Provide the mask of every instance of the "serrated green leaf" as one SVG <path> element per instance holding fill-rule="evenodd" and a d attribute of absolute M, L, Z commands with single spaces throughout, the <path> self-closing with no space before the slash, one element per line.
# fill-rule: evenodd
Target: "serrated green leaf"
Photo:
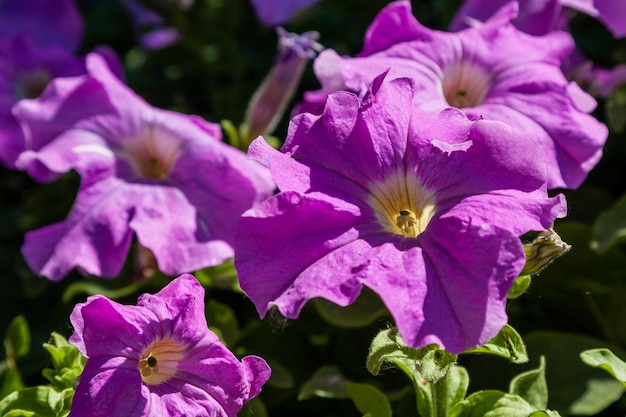
<path fill-rule="evenodd" d="M 358 410 L 365 415 L 371 414 L 370 415 L 378 417 L 392 417 L 392 411 L 391 406 L 387 398 L 382 392 L 372 385 L 347 382 L 345 384 L 345 390 L 347 394 L 353 401 Z"/>
<path fill-rule="evenodd" d="M 588 365 L 593 367 L 602 369 L 606 371 L 618 380 L 626 389 L 626 363 L 619 358 L 611 351 L 605 348 L 599 348 L 583 351 L 580 356 L 583 362 Z"/>
<path fill-rule="evenodd" d="M 512 394 L 520 396 L 535 408 L 535 409 L 542 410 L 546 409 L 548 404 L 548 389 L 545 377 L 545 359 L 542 355 L 540 358 L 540 363 L 539 368 L 519 374 L 511 380 L 509 391 Z"/>
<path fill-rule="evenodd" d="M 593 227 L 593 239 L 591 243 L 592 248 L 602 253 L 605 252 L 616 243 L 626 238 L 626 193 L 614 204 L 610 208 L 599 215 Z"/>
<path fill-rule="evenodd" d="M 528 362 L 528 357 L 525 344 L 517 331 L 511 326 L 506 324 L 497 335 L 484 345 L 477 348 L 466 350 L 463 354 L 489 354 L 505 358 L 514 363 L 523 363 Z"/>
<path fill-rule="evenodd" d="M 528 417 L 535 409 L 519 396 L 494 390 L 488 390 L 474 393 L 465 400 L 458 403 L 450 410 L 449 417 Z"/>
<path fill-rule="evenodd" d="M 323 366 L 316 371 L 302 386 L 298 395 L 298 400 L 301 400 L 313 397 L 332 398 L 339 399 L 348 398 L 345 388 L 346 380 L 337 367 L 333 366 Z"/>
<path fill-rule="evenodd" d="M 4 344 L 6 355 L 9 360 L 14 360 L 26 356 L 30 350 L 31 338 L 28 324 L 24 316 L 20 315 L 20 316 L 15 317 L 8 327 L 4 340 Z"/>

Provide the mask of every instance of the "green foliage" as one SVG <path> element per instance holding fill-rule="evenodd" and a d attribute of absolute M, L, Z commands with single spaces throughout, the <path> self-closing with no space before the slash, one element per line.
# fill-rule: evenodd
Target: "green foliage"
<path fill-rule="evenodd" d="M 44 377 L 50 381 L 50 385 L 32 387 L 16 389 L 0 401 L 0 416 L 5 417 L 64 417 L 68 415 L 70 410 L 76 382 L 83 370 L 86 360 L 80 353 L 76 347 L 72 345 L 62 336 L 56 333 L 51 334 L 51 343 L 46 343 L 42 346 L 49 353 L 53 367 L 44 369 L 42 373 Z"/>
<path fill-rule="evenodd" d="M 545 358 L 541 356 L 539 368 L 522 373 L 513 378 L 510 383 L 509 392 L 522 398 L 536 409 L 546 409 L 548 404 L 548 389 L 545 377 Z"/>
<path fill-rule="evenodd" d="M 385 395 L 372 385 L 366 384 L 361 384 L 346 382 L 345 385 L 345 389 L 347 394 L 353 401 L 359 411 L 364 414 L 364 417 L 391 417 L 392 413 L 391 406 Z"/>
<path fill-rule="evenodd" d="M 626 389 L 626 363 L 620 359 L 612 352 L 609 349 L 603 348 L 593 349 L 582 352 L 581 357 L 582 361 L 588 365 L 605 370 L 619 381 Z"/>
<path fill-rule="evenodd" d="M 602 252 L 604 252 L 612 246 L 622 241 L 626 238 L 626 193 L 611 207 L 599 215 L 594 226 L 593 233 L 592 248 Z"/>
<path fill-rule="evenodd" d="M 528 361 L 528 357 L 525 345 L 519 333 L 511 326 L 507 324 L 502 328 L 498 334 L 483 346 L 465 351 L 466 354 L 489 354 L 505 358 L 514 363 L 524 363 Z"/>

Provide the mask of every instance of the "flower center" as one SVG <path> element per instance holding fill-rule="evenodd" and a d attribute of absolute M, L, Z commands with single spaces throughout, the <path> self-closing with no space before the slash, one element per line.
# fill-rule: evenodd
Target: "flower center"
<path fill-rule="evenodd" d="M 491 75 L 481 66 L 469 60 L 461 60 L 452 63 L 445 67 L 441 76 L 443 94 L 448 104 L 453 107 L 462 108 L 474 107 L 481 104 L 489 91 L 491 87 Z"/>
<path fill-rule="evenodd" d="M 407 237 L 416 237 L 425 230 L 436 209 L 434 193 L 423 186 L 415 175 L 408 175 L 402 170 L 381 182 L 373 183 L 370 187 L 370 198 L 369 205 L 375 212 L 378 222 L 385 231 Z"/>
<path fill-rule="evenodd" d="M 37 68 L 37 69 L 21 74 L 15 85 L 15 96 L 16 100 L 37 98 L 41 94 L 48 84 L 51 79 L 51 76 L 49 72 L 42 68 Z"/>
<path fill-rule="evenodd" d="M 142 358 L 139 363 L 139 369 L 143 382 L 149 385 L 157 385 L 176 375 L 179 362 L 184 358 L 185 346 L 169 338 L 165 338 L 156 341 L 147 349 L 142 354 Z"/>
<path fill-rule="evenodd" d="M 182 152 L 182 144 L 179 138 L 159 125 L 152 123 L 144 123 L 137 134 L 133 137 L 127 140 L 122 146 L 123 152 L 131 164 L 136 174 L 143 178 L 164 179 L 168 178 L 178 158 Z"/>

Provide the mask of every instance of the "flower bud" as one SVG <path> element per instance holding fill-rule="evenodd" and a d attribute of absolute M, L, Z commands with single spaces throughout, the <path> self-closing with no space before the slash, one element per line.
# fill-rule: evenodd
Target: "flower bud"
<path fill-rule="evenodd" d="M 279 37 L 278 44 L 278 52 L 274 65 L 251 99 L 246 113 L 245 124 L 247 128 L 247 143 L 262 134 L 271 134 L 280 120 L 287 104 L 293 96 L 308 62 L 319 51 L 323 48 L 317 41 L 320 33 L 313 31 L 309 31 L 300 35 L 288 32 L 281 27 L 276 28 Z"/>
<path fill-rule="evenodd" d="M 526 263 L 520 275 L 520 276 L 537 274 L 546 267 L 554 260 L 570 250 L 571 246 L 561 240 L 560 236 L 552 229 L 540 233 L 533 241 L 524 245 L 524 250 L 526 257 Z"/>

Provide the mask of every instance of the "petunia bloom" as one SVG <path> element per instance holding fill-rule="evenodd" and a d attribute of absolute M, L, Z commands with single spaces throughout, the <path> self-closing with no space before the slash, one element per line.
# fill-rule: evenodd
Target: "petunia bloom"
<path fill-rule="evenodd" d="M 27 171 L 37 180 L 43 181 L 74 168 L 81 176 L 81 183 L 74 206 L 65 221 L 27 233 L 22 251 L 28 264 L 36 273 L 54 280 L 62 279 L 73 267 L 85 273 L 108 277 L 116 276 L 122 267 L 134 235 L 142 247 L 148 248 L 155 256 L 159 269 L 170 276 L 218 264 L 233 256 L 232 243 L 239 216 L 256 202 L 272 194 L 275 185 L 265 167 L 247 159 L 244 153 L 221 142 L 221 127 L 199 117 L 153 108 L 136 95 L 111 73 L 102 57 L 91 53 L 87 58 L 87 75 L 72 79 L 57 79 L 40 99 L 22 101 L 13 109 L 29 141 L 46 143 L 37 151 L 24 151 L 16 163 L 18 167 Z"/>
<path fill-rule="evenodd" d="M 11 111 L 14 104 L 23 98 L 36 98 L 42 93 L 50 80 L 56 77 L 64 77 L 77 75 L 85 71 L 83 60 L 76 57 L 66 49 L 56 45 L 44 47 L 38 45 L 32 40 L 26 36 L 17 36 L 0 42 L 0 127 L 0 163 L 10 168 L 15 168 L 15 162 L 19 154 L 26 149 L 25 139 L 18 122 L 14 117 Z"/>
<path fill-rule="evenodd" d="M 450 108 L 431 116 L 412 107 L 414 87 L 410 79 L 400 78 L 387 82 L 384 74 L 376 78 L 360 102 L 358 95 L 343 91 L 330 94 L 322 116 L 303 113 L 292 119 L 287 140 L 279 153 L 259 137 L 252 143 L 248 154 L 269 166 L 280 191 L 242 215 L 235 241 L 235 263 L 241 286 L 263 317 L 273 305 L 287 318 L 296 318 L 307 301 L 320 296 L 343 307 L 355 301 L 364 284 L 378 294 L 391 313 L 404 340 L 413 348 L 435 343 L 454 353 L 486 343 L 507 321 L 505 306 L 508 290 L 526 262 L 519 235 L 532 230 L 547 230 L 555 219 L 565 213 L 563 196 L 548 199 L 545 186 L 545 166 L 537 161 L 530 137 L 504 123 L 484 120 L 471 121 L 457 109 Z"/>
<path fill-rule="evenodd" d="M 567 29 L 569 19 L 568 12 L 572 9 L 584 13 L 601 21 L 611 32 L 616 37 L 626 36 L 626 3 L 613 0 L 518 0 L 520 11 L 519 15 L 512 21 L 515 26 L 524 32 L 535 35 L 543 35 L 553 30 Z M 451 30 L 457 30 L 478 24 L 487 20 L 503 6 L 512 0 L 465 0 L 455 15 L 450 26 Z"/>
<path fill-rule="evenodd" d="M 76 305 L 71 315 L 74 333 L 69 340 L 88 358 L 72 401 L 71 417 L 100 417 L 123 416 L 127 417 L 160 416 L 178 417 L 191 416 L 235 416 L 245 402 L 259 394 L 262 386 L 269 378 L 271 370 L 263 359 L 255 356 L 246 356 L 240 361 L 221 343 L 216 335 L 208 329 L 204 309 L 204 289 L 192 275 L 181 275 L 155 295 L 145 294 L 140 297 L 136 306 L 121 305 L 101 295 L 90 296 L 85 303 Z"/>
<path fill-rule="evenodd" d="M 291 19 L 294 15 L 308 7 L 319 2 L 319 0 L 250 0 L 260 21 L 269 26 L 276 26 L 285 23 Z"/>
<path fill-rule="evenodd" d="M 412 14 L 409 1 L 395 1 L 381 11 L 367 31 L 363 51 L 355 57 L 341 57 L 329 48 L 323 51 L 313 65 L 322 85 L 322 91 L 306 94 L 308 105 L 303 109 L 319 109 L 329 91 L 343 89 L 357 93 L 376 75 L 389 68 L 391 77 L 411 77 L 421 92 L 415 96 L 415 105 L 426 112 L 436 113 L 449 106 L 457 107 L 473 120 L 480 118 L 503 121 L 535 138 L 537 153 L 544 155 L 550 168 L 547 180 L 549 188 L 577 188 L 601 158 L 603 146 L 608 135 L 608 128 L 588 114 L 595 106 L 595 100 L 572 82 L 567 81 L 560 69 L 562 59 L 569 54 L 574 45 L 571 36 L 564 32 L 553 32 L 541 37 L 534 37 L 517 30 L 509 21 L 517 14 L 514 2 L 481 26 L 452 33 L 431 30 L 421 25 Z"/>
<path fill-rule="evenodd" d="M 0 39 L 7 39 L 20 36 L 28 37 L 41 47 L 62 47 L 68 51 L 75 52 L 81 44 L 84 30 L 83 20 L 75 0 L 2 0 L 0 4 Z"/>

